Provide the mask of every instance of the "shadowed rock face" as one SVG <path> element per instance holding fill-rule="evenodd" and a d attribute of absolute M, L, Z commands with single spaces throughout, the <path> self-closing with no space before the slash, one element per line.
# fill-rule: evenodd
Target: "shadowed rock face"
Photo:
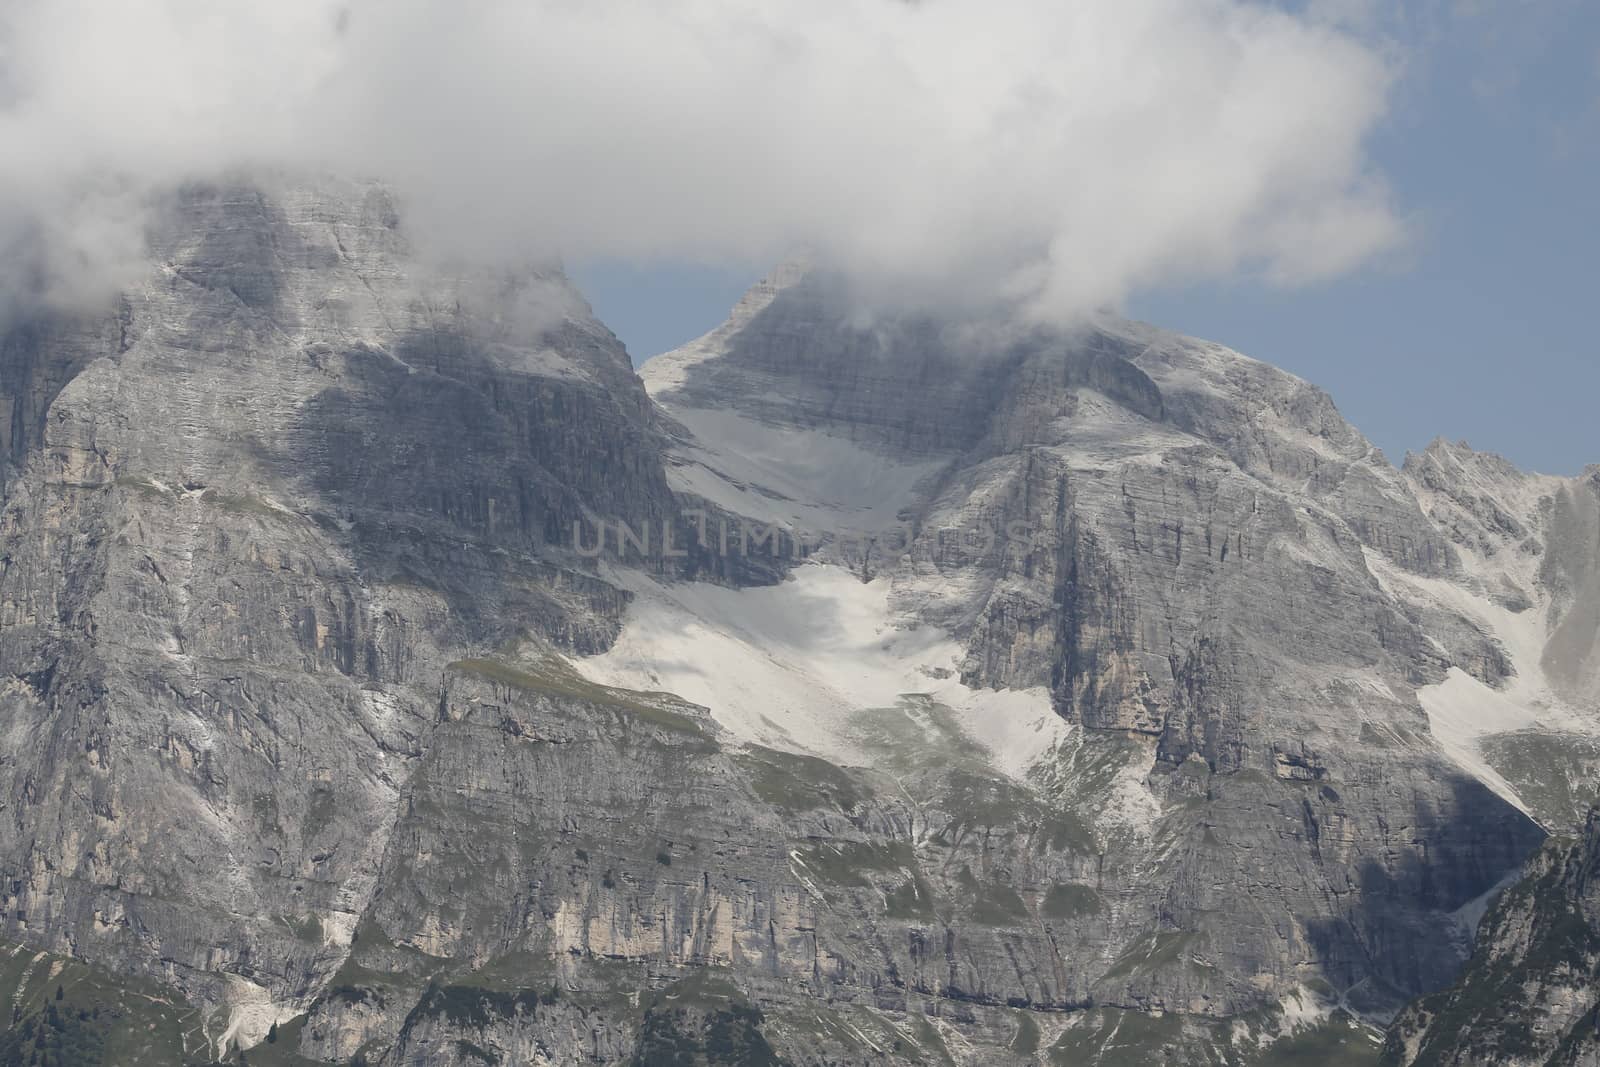
<path fill-rule="evenodd" d="M 1583 1065 L 1600 1062 L 1600 835 L 1600 811 L 1594 811 L 1580 837 L 1553 839 L 1529 861 L 1521 879 L 1501 894 L 1482 921 L 1475 953 L 1460 981 L 1450 989 L 1421 1000 L 1396 1021 L 1386 1045 L 1385 1062 L 1394 1064 L 1461 1065 L 1482 1063 Z"/>
<path fill-rule="evenodd" d="M 190 188 L 162 216 L 149 274 L 98 317 L 15 324 L 0 342 L 0 865 L 3 938 L 174 987 L 193 1005 L 172 1063 L 257 1044 L 278 1019 L 276 1050 L 339 1063 L 645 1062 L 672 1049 L 710 1063 L 1026 1062 L 1050 1046 L 1119 1063 L 1102 1023 L 1163 1018 L 1150 1040 L 1196 1062 L 1276 1036 L 1288 1001 L 1382 1015 L 1455 976 L 1468 944 L 1453 914 L 1517 867 L 1542 831 L 1435 740 L 1417 692 L 1461 673 L 1495 694 L 1528 669 L 1483 621 L 1439 589 L 1498 597 L 1447 502 L 1387 465 L 1314 387 L 1222 349 L 1113 321 L 1071 335 L 916 323 L 852 325 L 825 284 L 788 275 L 753 291 L 723 330 L 646 368 L 653 403 L 620 346 L 555 272 L 453 269 L 419 259 L 381 187 L 329 182 Z M 749 744 L 725 709 L 591 682 L 584 663 L 638 623 L 635 592 L 711 580 L 727 590 L 779 580 L 787 563 L 721 554 L 688 538 L 684 556 L 592 560 L 573 550 L 572 524 L 607 520 L 646 530 L 699 505 L 712 514 L 910 528 L 904 552 L 835 540 L 815 558 L 886 583 L 899 619 L 951 635 L 967 685 L 1032 690 L 1069 725 L 1017 768 L 975 742 L 958 714 L 921 692 L 852 713 L 848 760 Z M 1550 676 L 1586 678 L 1582 592 L 1594 576 L 1586 482 L 1512 514 L 1518 536 L 1554 546 L 1523 591 L 1563 626 Z M 841 479 L 784 442 L 802 439 L 871 473 Z M 976 522 L 1017 533 L 986 544 L 946 535 Z"/>

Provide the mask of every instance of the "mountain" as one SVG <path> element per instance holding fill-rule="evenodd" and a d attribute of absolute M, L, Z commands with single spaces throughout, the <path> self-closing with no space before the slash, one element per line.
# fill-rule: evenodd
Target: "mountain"
<path fill-rule="evenodd" d="M 398 203 L 382 186 L 325 179 L 193 185 L 165 205 L 147 273 L 100 313 L 13 322 L 0 342 L 0 874 L 16 1048 L 127 1048 L 124 1033 L 157 1034 L 153 1062 L 352 1063 L 1256 1063 L 1377 1059 L 1377 1026 L 1461 976 L 1477 917 L 1547 836 L 1580 828 L 1600 758 L 1599 469 L 1575 480 L 1532 477 L 1461 445 L 1437 444 L 1396 471 L 1314 386 L 1223 348 L 1105 316 L 1072 332 L 866 313 L 839 282 L 797 265 L 773 273 L 710 335 L 633 373 L 626 353 L 554 267 L 495 270 L 432 261 L 412 247 Z M 70 976 L 74 1009 L 51 1009 L 50 974 Z"/>

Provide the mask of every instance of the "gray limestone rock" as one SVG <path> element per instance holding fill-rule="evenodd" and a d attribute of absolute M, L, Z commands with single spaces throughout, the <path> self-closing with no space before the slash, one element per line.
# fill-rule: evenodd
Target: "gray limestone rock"
<path fill-rule="evenodd" d="M 130 985 L 155 982 L 186 1021 L 173 1063 L 233 1054 L 369 1064 L 648 1063 L 669 1051 L 704 1063 L 1129 1062 L 1134 1047 L 1181 1062 L 1252 1062 L 1302 1020 L 1349 1033 L 1452 981 L 1471 947 L 1462 913 L 1533 851 L 1544 834 L 1448 724 L 1435 697 L 1461 682 L 1513 700 L 1536 672 L 1576 709 L 1593 690 L 1594 479 L 1470 496 L 1443 461 L 1394 471 L 1313 386 L 1222 349 L 1110 319 L 1067 334 L 1001 325 L 862 320 L 827 281 L 789 270 L 751 292 L 724 328 L 634 374 L 626 354 L 556 271 L 455 268 L 418 257 L 395 201 L 379 186 L 323 180 L 233 183 L 182 190 L 153 235 L 149 274 L 98 315 L 12 324 L 0 345 L 0 933 L 22 954 L 59 953 Z M 1037 693 L 1060 720 L 1020 765 L 974 739 L 959 712 L 917 689 L 850 710 L 847 753 L 753 742 L 727 708 L 594 680 L 589 658 L 628 645 L 648 590 L 774 590 L 797 560 L 734 553 L 686 536 L 683 554 L 581 550 L 596 523 L 659 530 L 697 507 L 711 520 L 802 523 L 823 531 L 812 560 L 872 579 L 902 620 L 953 641 L 963 692 Z M 1549 620 L 1553 635 L 1532 660 L 1480 603 Z M 754 638 L 703 670 L 732 673 L 781 653 Z M 709 608 L 695 633 L 705 649 L 744 632 Z M 833 625 L 819 607 L 796 630 Z"/>

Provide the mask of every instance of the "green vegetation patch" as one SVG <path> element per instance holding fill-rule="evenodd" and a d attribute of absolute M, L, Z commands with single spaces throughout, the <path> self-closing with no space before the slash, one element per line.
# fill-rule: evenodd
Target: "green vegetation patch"
<path fill-rule="evenodd" d="M 1042 909 L 1047 918 L 1070 919 L 1099 914 L 1104 911 L 1104 901 L 1096 889 L 1085 885 L 1065 883 L 1052 884 L 1047 892 Z"/>
<path fill-rule="evenodd" d="M 325 1063 L 302 1056 L 296 1052 L 306 1020 L 303 1015 L 272 1028 L 266 1041 L 259 1043 L 247 1050 L 243 1062 L 250 1067 L 328 1067 Z M 236 1052 L 219 1067 L 233 1067 L 240 1062 Z M 354 1067 L 362 1067 L 363 1062 L 359 1058 L 354 1062 Z"/>
<path fill-rule="evenodd" d="M 148 478 L 123 475 L 115 478 L 112 483 L 115 487 L 129 490 L 149 500 L 167 503 L 176 500 L 177 496 L 173 491 L 158 484 Z"/>
<path fill-rule="evenodd" d="M 924 696 L 905 696 L 895 706 L 862 710 L 852 721 L 858 744 L 873 755 L 872 765 L 886 769 L 899 777 L 962 766 L 979 774 L 993 774 L 984 749 L 974 744 L 962 730 L 952 710 Z"/>
<path fill-rule="evenodd" d="M 914 873 L 910 879 L 898 885 L 886 894 L 886 913 L 890 918 L 914 922 L 932 922 L 936 918 L 935 905 L 935 896 L 932 889 L 920 873 Z"/>
<path fill-rule="evenodd" d="M 1145 932 L 1117 959 L 1105 976 L 1109 979 L 1154 973 L 1178 963 L 1193 950 L 1200 936 L 1192 931 L 1158 930 Z"/>
<path fill-rule="evenodd" d="M 464 971 L 452 977 L 460 984 L 502 992 L 514 992 L 529 989 L 552 990 L 556 988 L 557 970 L 555 961 L 546 953 L 524 950 L 516 950 L 496 957 L 476 970 Z"/>
<path fill-rule="evenodd" d="M 734 759 L 749 775 L 752 789 L 765 802 L 783 811 L 800 812 L 821 809 L 834 809 L 851 812 L 871 793 L 845 770 L 816 757 L 785 752 L 750 744 Z"/>
<path fill-rule="evenodd" d="M 950 1052 L 939 1030 L 924 1016 L 917 1015 L 912 1018 L 910 1027 L 912 1039 L 924 1056 L 932 1058 L 929 1062 L 938 1064 L 942 1067 L 957 1067 L 957 1062 Z"/>
<path fill-rule="evenodd" d="M 909 695 L 893 707 L 867 709 L 851 720 L 858 742 L 872 756 L 872 765 L 892 773 L 900 787 L 919 804 L 942 812 L 949 818 L 935 838 L 952 846 L 970 831 L 1001 830 L 1030 837 L 1050 850 L 1092 855 L 1099 851 L 1091 825 L 1060 798 L 1070 794 L 1053 788 L 1047 796 L 1041 790 L 1045 783 L 1020 785 L 995 768 L 986 749 L 966 735 L 951 709 L 927 697 Z"/>
<path fill-rule="evenodd" d="M 974 922 L 989 926 L 1011 926 L 1029 919 L 1028 910 L 1018 894 L 1009 885 L 981 882 L 968 866 L 963 866 L 957 874 L 956 881 L 963 891 L 966 899 L 962 902 Z"/>
<path fill-rule="evenodd" d="M 1250 1067 L 1376 1067 L 1381 1057 L 1382 1043 L 1376 1032 L 1362 1025 L 1344 1012 L 1336 1012 L 1326 1023 L 1283 1039 L 1268 1047 L 1260 1057 L 1251 1062 Z"/>
<path fill-rule="evenodd" d="M 563 663 L 552 659 L 537 666 L 513 665 L 496 659 L 473 658 L 454 661 L 448 667 L 460 673 L 482 678 L 511 689 L 574 700 L 620 710 L 652 725 L 674 732 L 703 737 L 704 732 L 693 718 L 662 706 L 668 703 L 681 703 L 677 698 L 665 693 L 643 693 L 589 682 Z"/>
<path fill-rule="evenodd" d="M 263 518 L 281 522 L 304 522 L 304 518 L 296 513 L 277 506 L 257 496 L 225 493 L 215 489 L 207 489 L 199 497 L 203 503 L 232 514 Z"/>
<path fill-rule="evenodd" d="M 202 1063 L 211 1058 L 203 1036 L 202 1017 L 175 992 L 141 979 L 119 979 L 81 962 L 0 941 L 0 1000 L 12 1007 L 6 1030 L 0 1032 L 0 1064 L 19 1067 L 164 1067 Z"/>
<path fill-rule="evenodd" d="M 456 1042 L 457 1052 L 465 1059 L 488 1065 L 497 1065 L 501 1061 L 499 1056 L 469 1041 L 459 1038 Z"/>
<path fill-rule="evenodd" d="M 1009 1045 L 1010 1051 L 1022 1056 L 1032 1056 L 1039 1051 L 1042 1036 L 1039 1028 L 1031 1014 L 1025 1011 L 1016 1012 L 1017 1023 L 1017 1031 Z"/>
<path fill-rule="evenodd" d="M 758 1009 L 745 1004 L 734 1004 L 699 1016 L 683 1008 L 652 1008 L 647 1010 L 639 1032 L 639 1042 L 630 1063 L 631 1067 L 781 1067 L 781 1061 L 761 1031 L 762 1015 Z"/>
<path fill-rule="evenodd" d="M 1184 1044 L 1183 1017 L 1170 1013 L 1159 1016 L 1141 1012 L 1117 1009 L 1103 1009 L 1091 1012 L 1063 1033 L 1049 1050 L 1048 1059 L 1056 1067 L 1082 1067 L 1087 1064 L 1111 1064 L 1140 1067 L 1171 1062 L 1167 1052 Z"/>
<path fill-rule="evenodd" d="M 997 828 L 1036 833 L 1051 851 L 1094 854 L 1097 850 L 1094 834 L 1086 822 L 1069 810 L 1051 807 L 1032 791 L 1008 781 L 992 771 L 982 775 L 958 767 L 945 776 L 938 803 L 954 817 L 947 835 L 973 828 L 988 830 Z"/>
<path fill-rule="evenodd" d="M 1522 730 L 1485 737 L 1479 742 L 1485 761 L 1515 787 L 1519 795 L 1543 824 L 1557 834 L 1580 830 L 1589 808 L 1600 798 L 1600 738 L 1571 733 L 1552 733 L 1540 730 Z"/>
<path fill-rule="evenodd" d="M 532 1014 L 542 1005 L 555 1004 L 560 998 L 560 991 L 554 984 L 545 990 L 527 989 L 512 991 L 465 985 L 430 985 L 412 1011 L 407 1026 L 416 1018 L 424 1016 L 443 1017 L 455 1026 L 483 1028 L 498 1020 L 510 1019 L 520 1014 Z"/>
<path fill-rule="evenodd" d="M 286 916 L 278 916 L 277 920 L 287 927 L 297 939 L 312 944 L 321 944 L 324 939 L 324 932 L 320 918 L 314 914 L 302 917 Z"/>
<path fill-rule="evenodd" d="M 833 885 L 864 888 L 872 884 L 866 876 L 870 873 L 884 874 L 899 873 L 909 875 L 916 871 L 915 854 L 908 843 L 896 841 L 879 842 L 831 842 L 814 844 L 796 851 L 797 862 L 805 870 Z"/>

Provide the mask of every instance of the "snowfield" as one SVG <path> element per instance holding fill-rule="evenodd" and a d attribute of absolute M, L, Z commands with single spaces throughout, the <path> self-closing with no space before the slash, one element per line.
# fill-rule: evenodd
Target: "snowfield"
<path fill-rule="evenodd" d="M 1072 728 L 1053 712 L 1047 690 L 972 690 L 958 681 L 962 648 L 941 629 L 897 616 L 890 607 L 890 580 L 884 576 L 865 583 L 842 567 L 813 563 L 798 567 L 788 580 L 774 586 L 736 590 L 702 583 L 665 584 L 624 571 L 610 576 L 635 594 L 621 636 L 606 654 L 576 661 L 574 666 L 592 682 L 624 688 L 667 691 L 708 708 L 717 722 L 742 741 L 814 755 L 845 765 L 861 765 L 864 756 L 851 741 L 853 718 L 866 709 L 892 707 L 905 695 L 923 695 L 951 709 L 964 733 L 991 753 L 996 768 L 1018 778 L 1068 734 Z"/>

